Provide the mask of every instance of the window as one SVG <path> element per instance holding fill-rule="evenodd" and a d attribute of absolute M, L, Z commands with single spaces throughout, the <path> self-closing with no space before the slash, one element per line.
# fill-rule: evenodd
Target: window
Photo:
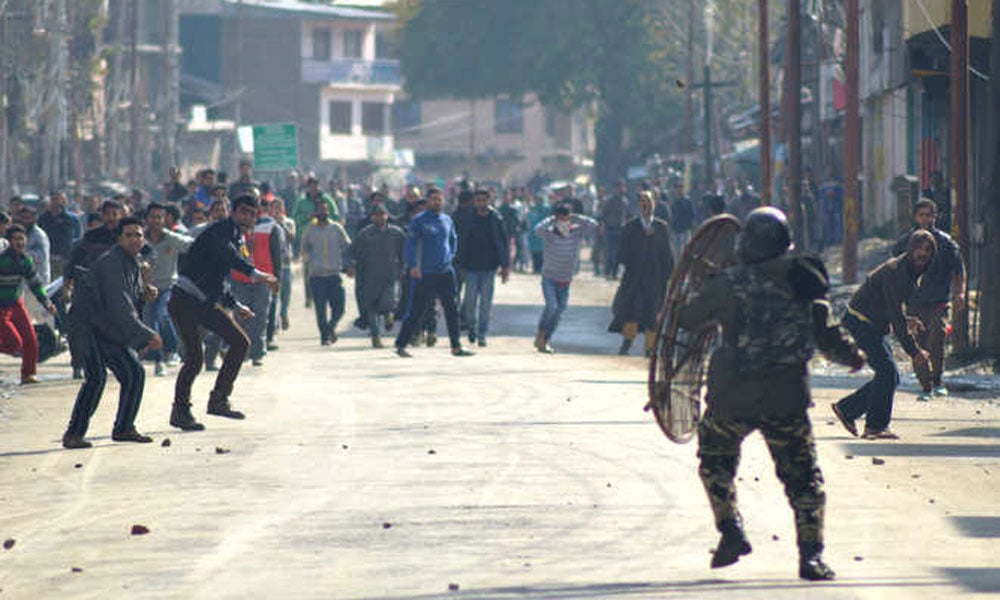
<path fill-rule="evenodd" d="M 360 30 L 346 30 L 344 33 L 344 57 L 351 58 L 362 58 L 362 40 L 363 32 Z"/>
<path fill-rule="evenodd" d="M 396 135 L 404 135 L 408 133 L 415 133 L 413 130 L 421 124 L 422 117 L 421 102 L 413 100 L 403 100 L 401 101 L 396 101 L 393 106 L 393 128 Z"/>
<path fill-rule="evenodd" d="M 331 30 L 322 28 L 314 28 L 311 35 L 312 41 L 312 57 L 314 60 L 329 61 L 332 55 Z"/>
<path fill-rule="evenodd" d="M 504 99 L 496 99 L 494 107 L 495 132 L 499 134 L 519 134 L 523 132 L 523 109 L 520 100 Z"/>
<path fill-rule="evenodd" d="M 362 134 L 369 136 L 382 136 L 387 134 L 385 118 L 385 112 L 386 104 L 377 102 L 362 102 Z"/>
<path fill-rule="evenodd" d="M 329 133 L 336 134 L 350 135 L 352 132 L 352 105 L 350 101 L 331 101 L 329 104 Z"/>

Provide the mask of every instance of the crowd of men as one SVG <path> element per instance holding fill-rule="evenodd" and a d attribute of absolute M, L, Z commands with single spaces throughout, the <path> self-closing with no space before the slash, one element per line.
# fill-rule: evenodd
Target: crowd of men
<path fill-rule="evenodd" d="M 413 345 L 435 346 L 439 304 L 443 313 L 452 356 L 472 356 L 463 339 L 484 349 L 488 344 L 496 279 L 506 284 L 512 271 L 540 274 L 542 309 L 533 346 L 541 353 L 553 353 L 552 338 L 567 307 L 583 244 L 591 244 L 594 273 L 615 280 L 623 267 L 608 330 L 622 336 L 619 354 L 626 355 L 641 332 L 647 356 L 655 349 L 657 318 L 673 270 L 696 223 L 726 211 L 744 212 L 736 266 L 712 274 L 679 310 L 679 327 L 693 332 L 715 323 L 724 332 L 709 365 L 705 413 L 698 428 L 700 472 L 721 536 L 711 567 L 726 567 L 752 551 L 735 500 L 735 477 L 742 440 L 759 429 L 769 446 L 796 518 L 800 578 L 811 580 L 833 579 L 834 571 L 822 560 L 825 497 L 809 417 L 808 361 L 817 347 L 854 371 L 870 364 L 874 378 L 831 408 L 849 434 L 871 440 L 899 439 L 889 426 L 899 373 L 886 337 L 891 330 L 912 360 L 922 388 L 918 401 L 949 394 L 941 379 L 949 312 L 964 306 L 965 270 L 955 242 L 941 229 L 936 199 L 923 198 L 914 205 L 914 228 L 895 243 L 892 257 L 874 269 L 852 297 L 841 325 L 833 319 L 827 296 L 830 283 L 821 259 L 792 251 L 792 232 L 782 211 L 772 207 L 736 206 L 723 195 L 707 194 L 698 206 L 685 195 L 681 180 L 648 183 L 630 191 L 625 181 L 585 202 L 567 185 L 539 195 L 522 188 L 496 190 L 463 181 L 447 188 L 409 186 L 397 201 L 385 186 L 359 194 L 333 184 L 324 191 L 318 177 L 293 174 L 278 195 L 267 182 L 255 182 L 251 162 L 242 161 L 238 178 L 228 185 L 207 168 L 185 187 L 176 168 L 154 201 L 141 192 L 106 199 L 88 195 L 72 208 L 63 193 L 55 192 L 38 205 L 14 197 L 0 219 L 0 352 L 21 357 L 21 384 L 38 384 L 39 340 L 26 293 L 69 341 L 74 378 L 83 379 L 61 442 L 66 449 L 90 448 L 86 435 L 110 370 L 121 386 L 112 439 L 119 442 L 152 442 L 134 427 L 145 385 L 145 359 L 158 377 L 179 363 L 169 424 L 187 432 L 204 430 L 192 411 L 191 387 L 202 370 L 218 371 L 205 413 L 222 418 L 245 419 L 230 399 L 245 359 L 258 368 L 277 347 L 276 332 L 288 329 L 293 260 L 300 259 L 307 306 L 313 306 L 320 346 L 334 345 L 347 301 L 343 277 L 355 278 L 356 328 L 368 331 L 373 348 L 383 348 L 381 336 L 401 321 L 394 343 L 396 355 L 409 359 Z M 864 416 L 866 428 L 859 434 L 856 421 Z"/>

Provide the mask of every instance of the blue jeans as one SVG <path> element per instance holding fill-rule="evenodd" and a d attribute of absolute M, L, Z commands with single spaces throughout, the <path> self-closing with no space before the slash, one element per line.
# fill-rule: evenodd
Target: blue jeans
<path fill-rule="evenodd" d="M 465 278 L 465 294 L 462 309 L 464 320 L 468 327 L 470 332 L 475 334 L 481 340 L 485 338 L 489 330 L 489 323 L 494 294 L 495 271 L 466 271 Z"/>
<path fill-rule="evenodd" d="M 284 320 L 288 320 L 288 313 L 292 289 L 292 268 L 287 266 L 282 268 L 281 273 L 281 286 L 279 298 L 280 300 L 280 306 L 279 313 Z"/>
<path fill-rule="evenodd" d="M 559 283 L 552 279 L 542 277 L 542 289 L 545 302 L 545 306 L 538 326 L 546 335 L 546 340 L 550 339 L 559 323 L 561 317 L 567 306 L 569 298 L 569 282 Z"/>
<path fill-rule="evenodd" d="M 160 291 L 155 301 L 146 303 L 143 309 L 143 322 L 151 329 L 161 336 L 164 342 L 164 349 L 150 351 L 145 355 L 150 361 L 159 362 L 164 361 L 164 350 L 170 351 L 167 347 L 167 339 L 171 340 L 173 349 L 176 350 L 177 344 L 177 335 L 167 310 L 167 306 L 171 296 L 171 289 L 168 287 Z"/>
<path fill-rule="evenodd" d="M 843 324 L 854 338 L 859 348 L 867 354 L 869 366 L 875 371 L 874 378 L 852 394 L 837 402 L 838 407 L 846 418 L 853 420 L 865 415 L 866 419 L 866 431 L 880 431 L 888 428 L 891 417 L 894 393 L 900 378 L 887 337 L 871 325 L 848 313 L 843 320 Z"/>
<path fill-rule="evenodd" d="M 238 302 L 247 306 L 253 311 L 254 315 L 251 319 L 244 320 L 237 317 L 237 322 L 244 331 L 250 340 L 249 359 L 254 360 L 262 359 L 266 352 L 266 328 L 270 303 L 270 291 L 267 286 L 260 283 L 249 283 L 237 281 L 231 281 L 231 292 Z"/>

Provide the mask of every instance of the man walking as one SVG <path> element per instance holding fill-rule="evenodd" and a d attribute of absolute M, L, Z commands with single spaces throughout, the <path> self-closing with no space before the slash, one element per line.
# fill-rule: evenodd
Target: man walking
<path fill-rule="evenodd" d="M 964 309 L 966 272 L 958 246 L 949 235 L 936 227 L 936 205 L 932 199 L 924 198 L 916 203 L 914 210 L 915 229 L 900 238 L 893 247 L 893 254 L 897 256 L 906 252 L 909 239 L 913 231 L 922 230 L 930 232 L 934 237 L 937 251 L 913 294 L 906 302 L 907 314 L 917 318 L 921 325 L 917 328 L 916 341 L 919 346 L 928 350 L 931 362 L 921 365 L 914 362 L 914 369 L 922 386 L 922 391 L 917 397 L 917 401 L 927 401 L 933 396 L 948 396 L 948 391 L 942 382 L 949 303 L 954 313 Z"/>
<path fill-rule="evenodd" d="M 156 298 L 146 303 L 142 314 L 144 323 L 163 338 L 176 340 L 177 335 L 167 309 L 172 293 L 171 288 L 177 277 L 178 256 L 187 251 L 194 239 L 165 228 L 166 214 L 166 207 L 158 203 L 152 203 L 147 210 L 145 235 L 152 250 L 152 265 L 147 282 L 158 290 Z M 154 362 L 154 374 L 159 377 L 166 374 L 164 363 L 163 348 L 148 352 L 146 358 Z"/>
<path fill-rule="evenodd" d="M 23 204 L 13 215 L 13 221 L 24 229 L 26 236 L 26 244 L 25 253 L 33 259 L 36 272 L 43 285 L 48 285 L 51 281 L 50 259 L 51 255 L 49 238 L 45 231 L 37 225 L 37 208 L 31 205 Z"/>
<path fill-rule="evenodd" d="M 464 273 L 465 286 L 462 308 L 470 342 L 478 342 L 479 347 L 485 347 L 494 293 L 495 275 L 500 268 L 503 284 L 508 281 L 510 270 L 510 253 L 503 219 L 498 211 L 490 206 L 490 193 L 486 190 L 477 190 L 474 194 L 474 211 L 462 216 L 464 223 L 458 228 L 458 252 L 456 263 Z"/>
<path fill-rule="evenodd" d="M 640 216 L 627 224 L 621 232 L 618 260 L 625 270 L 612 306 L 614 318 L 609 328 L 610 332 L 621 333 L 623 339 L 618 355 L 627 355 L 640 330 L 644 332 L 644 353 L 649 356 L 655 346 L 657 317 L 665 295 L 668 281 L 674 265 L 674 260 L 668 223 L 653 216 L 654 200 L 651 192 L 645 191 L 639 194 L 639 206 Z"/>
<path fill-rule="evenodd" d="M 39 352 L 39 348 L 36 334 L 22 297 L 22 283 L 27 282 L 27 287 L 42 306 L 52 314 L 56 314 L 56 308 L 46 295 L 45 289 L 35 270 L 33 259 L 26 254 L 27 238 L 24 228 L 19 225 L 12 225 L 6 229 L 4 236 L 8 246 L 0 254 L 0 352 L 21 357 L 21 384 L 26 385 L 39 383 L 36 374 Z"/>
<path fill-rule="evenodd" d="M 232 292 L 236 301 L 248 307 L 254 315 L 250 316 L 238 315 L 237 321 L 250 338 L 249 356 L 254 367 L 261 366 L 267 350 L 266 343 L 266 328 L 272 293 L 268 286 L 259 285 L 247 275 L 234 268 L 231 274 L 232 280 Z M 262 201 L 259 213 L 253 228 L 245 233 L 245 243 L 256 270 L 277 277 L 281 272 L 284 238 L 284 229 L 268 214 L 266 204 Z M 258 196 L 256 189 L 250 188 L 244 195 Z"/>
<path fill-rule="evenodd" d="M 671 215 L 672 219 L 670 223 L 674 234 L 674 256 L 679 257 L 690 238 L 695 219 L 695 212 L 694 205 L 689 196 L 685 194 L 683 181 L 679 178 L 675 178 L 672 183 L 671 200 Z"/>
<path fill-rule="evenodd" d="M 538 351 L 544 353 L 553 353 L 554 351 L 549 342 L 568 304 L 570 286 L 579 258 L 579 250 L 582 242 L 598 225 L 597 221 L 585 216 L 572 214 L 572 210 L 568 204 L 561 204 L 555 208 L 555 214 L 545 219 L 536 225 L 534 231 L 542 239 L 544 246 L 542 273 L 542 288 L 545 304 L 539 323 L 534 344 Z"/>
<path fill-rule="evenodd" d="M 917 286 L 918 278 L 926 271 L 936 252 L 935 236 L 925 230 L 917 230 L 910 235 L 905 253 L 890 259 L 875 269 L 856 292 L 850 301 L 844 323 L 860 347 L 868 356 L 868 361 L 875 373 L 873 379 L 852 394 L 832 405 L 833 412 L 851 435 L 858 436 L 855 420 L 863 415 L 867 418 L 863 438 L 868 439 L 898 439 L 897 435 L 889 430 L 895 390 L 899 382 L 899 374 L 886 336 L 890 326 L 903 349 L 920 369 L 926 369 L 931 355 L 918 345 L 909 331 L 908 322 L 903 311 L 903 305 L 912 295 Z"/>
<path fill-rule="evenodd" d="M 405 247 L 405 259 L 411 279 L 411 290 L 408 307 L 395 343 L 398 356 L 408 358 L 413 356 L 405 349 L 413 334 L 422 323 L 426 312 L 435 299 L 439 300 L 444 311 L 453 356 L 469 356 L 473 354 L 461 346 L 456 284 L 453 262 L 457 249 L 457 235 L 451 218 L 443 212 L 445 201 L 441 189 L 431 187 L 427 193 L 427 210 L 416 215 L 409 224 Z"/>
<path fill-rule="evenodd" d="M 241 158 L 238 165 L 239 173 L 238 178 L 229 185 L 227 196 L 232 198 L 258 190 L 261 185 L 253 180 L 253 162 L 248 158 Z"/>
<path fill-rule="evenodd" d="M 78 219 L 66 209 L 66 196 L 60 191 L 55 191 L 50 194 L 48 209 L 38 217 L 38 226 L 45 230 L 50 242 L 50 252 L 51 276 L 57 278 L 63 274 L 63 269 L 70 257 L 74 241 L 82 236 L 82 228 Z"/>
<path fill-rule="evenodd" d="M 685 331 L 696 332 L 714 323 L 722 324 L 722 344 L 711 356 L 708 377 L 707 409 L 698 426 L 699 474 L 707 493 L 721 539 L 711 561 L 712 569 L 730 565 L 751 552 L 736 503 L 735 481 L 742 441 L 756 429 L 763 435 L 795 516 L 800 578 L 808 580 L 831 580 L 836 574 L 822 559 L 825 497 L 808 410 L 811 403 L 807 365 L 816 345 L 832 360 L 859 370 L 865 360 L 841 326 L 829 324 L 828 278 L 820 260 L 788 255 L 792 237 L 784 213 L 771 207 L 752 210 L 745 223 L 738 246 L 740 264 L 708 278 L 680 310 L 678 322 Z"/>
<path fill-rule="evenodd" d="M 629 216 L 629 208 L 627 194 L 627 183 L 623 180 L 619 180 L 616 186 L 615 193 L 608 197 L 601 205 L 600 222 L 604 235 L 604 241 L 606 249 L 605 274 L 608 279 L 617 279 L 619 261 L 617 255 L 621 230 Z"/>
<path fill-rule="evenodd" d="M 361 230 L 350 246 L 351 266 L 347 274 L 356 277 L 356 287 L 358 291 L 359 309 L 368 315 L 368 323 L 372 346 L 376 348 L 383 347 L 379 331 L 391 329 L 396 299 L 396 282 L 402 278 L 404 260 L 403 251 L 406 235 L 400 228 L 388 223 L 389 216 L 386 207 L 377 204 L 372 207 L 370 216 L 372 223 Z"/>
<path fill-rule="evenodd" d="M 71 332 L 70 341 L 74 346 L 74 355 L 84 360 L 85 380 L 79 391 L 67 429 L 62 441 L 64 448 L 71 449 L 87 448 L 92 445 L 84 439 L 90 420 L 98 405 L 106 383 L 106 369 L 110 369 L 120 384 L 119 406 L 112 434 L 113 441 L 148 443 L 153 439 L 136 431 L 134 423 L 144 391 L 145 373 L 135 349 L 157 350 L 163 346 L 160 336 L 144 325 L 138 314 L 143 300 L 149 300 L 156 290 L 143 286 L 138 259 L 144 240 L 142 224 L 137 218 L 127 217 L 120 220 L 117 226 L 118 243 L 98 259 L 79 283 L 69 315 Z"/>
<path fill-rule="evenodd" d="M 322 203 L 317 206 L 316 221 L 308 225 L 302 236 L 301 256 L 308 269 L 308 286 L 311 291 L 321 345 L 328 346 L 337 341 L 336 328 L 345 311 L 345 294 L 340 273 L 344 268 L 344 259 L 352 242 L 341 224 L 331 220 L 331 214 L 328 206 Z"/>
<path fill-rule="evenodd" d="M 184 347 L 184 361 L 177 378 L 170 424 L 183 430 L 203 430 L 204 426 L 196 421 L 191 413 L 191 388 L 204 363 L 202 329 L 219 336 L 229 347 L 208 402 L 208 414 L 242 420 L 245 415 L 231 407 L 230 398 L 234 383 L 249 348 L 249 339 L 226 309 L 233 309 L 243 318 L 253 317 L 252 311 L 237 302 L 225 287 L 227 276 L 234 269 L 276 290 L 279 282 L 274 275 L 257 270 L 247 258 L 249 254 L 245 246 L 243 233 L 251 228 L 256 221 L 259 208 L 258 198 L 250 193 L 233 199 L 230 217 L 215 222 L 199 235 L 179 263 L 179 272 L 168 307 Z"/>

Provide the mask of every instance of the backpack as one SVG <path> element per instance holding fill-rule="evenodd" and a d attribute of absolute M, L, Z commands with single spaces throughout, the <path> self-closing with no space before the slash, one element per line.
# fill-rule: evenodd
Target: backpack
<path fill-rule="evenodd" d="M 778 281 L 753 266 L 744 265 L 726 270 L 726 275 L 739 307 L 735 331 L 726 333 L 726 344 L 735 348 L 737 355 L 736 366 L 740 377 L 758 379 L 773 377 L 775 372 L 802 369 L 813 354 L 815 347 L 812 332 L 812 301 L 798 294 L 784 282 Z"/>

